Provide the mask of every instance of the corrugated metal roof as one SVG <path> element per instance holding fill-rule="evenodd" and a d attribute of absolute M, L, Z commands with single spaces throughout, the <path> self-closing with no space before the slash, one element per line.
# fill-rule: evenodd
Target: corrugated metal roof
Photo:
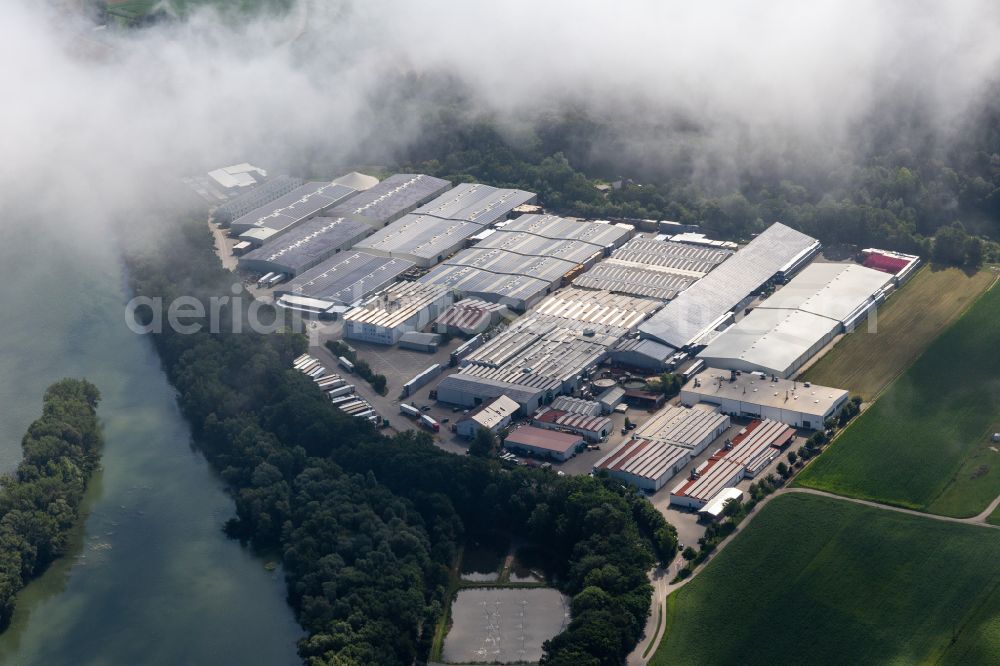
<path fill-rule="evenodd" d="M 378 228 L 405 215 L 421 204 L 447 190 L 451 185 L 449 181 L 422 174 L 395 174 L 333 209 L 330 213 L 337 216 L 355 216 Z"/>
<path fill-rule="evenodd" d="M 672 406 L 668 406 L 658 412 L 635 431 L 634 436 L 638 438 L 660 441 L 688 449 L 695 448 L 728 424 L 730 417 L 716 412 Z"/>
<path fill-rule="evenodd" d="M 274 231 L 281 231 L 309 218 L 333 206 L 356 193 L 354 189 L 342 185 L 329 182 L 313 182 L 301 186 L 265 205 L 240 217 L 232 222 L 233 233 L 239 234 L 256 228 Z"/>
<path fill-rule="evenodd" d="M 390 284 L 401 274 L 414 267 L 413 262 L 356 252 L 338 255 L 306 271 L 285 285 L 280 285 L 276 291 L 277 295 L 294 294 L 345 305 L 349 305 L 362 299 Z"/>
<path fill-rule="evenodd" d="M 710 329 L 731 310 L 775 275 L 793 263 L 796 259 L 816 250 L 820 244 L 814 239 L 779 223 L 775 223 L 724 263 L 687 289 L 641 326 L 640 330 L 645 335 L 679 348 L 686 346 Z"/>
<path fill-rule="evenodd" d="M 362 222 L 341 217 L 317 217 L 303 223 L 284 235 L 273 241 L 253 250 L 240 258 L 240 263 L 255 262 L 271 262 L 288 268 L 297 273 L 313 265 L 320 259 L 331 255 L 338 250 L 348 248 L 369 233 L 370 227 Z"/>
<path fill-rule="evenodd" d="M 653 481 L 657 481 L 666 474 L 671 474 L 676 467 L 686 462 L 691 454 L 691 450 L 662 442 L 645 439 L 630 439 L 620 445 L 596 464 L 595 468 L 610 471 L 622 472 Z"/>

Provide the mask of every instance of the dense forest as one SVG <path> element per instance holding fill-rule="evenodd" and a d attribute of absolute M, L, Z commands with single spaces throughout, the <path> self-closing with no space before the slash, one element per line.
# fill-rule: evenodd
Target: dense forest
<path fill-rule="evenodd" d="M 588 113 L 586 104 L 525 119 L 512 130 L 510 120 L 484 112 L 469 112 L 478 106 L 455 80 L 432 87 L 424 76 L 385 101 L 423 109 L 420 135 L 390 156 L 408 170 L 422 171 L 456 181 L 473 180 L 535 191 L 551 211 L 583 217 L 668 220 L 700 225 L 706 233 L 722 239 L 746 240 L 777 220 L 816 237 L 829 246 L 879 247 L 920 254 L 943 263 L 961 265 L 1000 259 L 1000 99 L 983 99 L 958 130 L 942 139 L 933 119 L 922 117 L 920 108 L 884 108 L 885 115 L 860 122 L 852 148 L 825 159 L 805 151 L 768 154 L 769 146 L 758 147 L 764 156 L 747 165 L 739 163 L 738 146 L 732 147 L 734 164 L 726 176 L 708 177 L 695 166 L 702 152 L 719 152 L 718 146 L 706 146 L 708 129 L 694 122 L 662 127 L 645 118 L 614 118 Z M 635 143 L 665 144 L 664 152 L 642 155 Z M 375 151 L 378 133 L 361 150 Z M 893 122 L 893 112 L 907 115 L 907 122 Z M 381 121 L 386 125 L 402 122 L 398 117 Z"/>
<path fill-rule="evenodd" d="M 549 556 L 553 581 L 572 598 L 572 618 L 567 630 L 546 644 L 545 664 L 564 666 L 619 665 L 638 640 L 649 612 L 651 592 L 646 573 L 655 563 L 673 559 L 677 535 L 646 499 L 607 479 L 563 478 L 544 470 L 502 468 L 495 460 L 454 456 L 436 448 L 425 433 L 407 432 L 390 439 L 335 409 L 312 381 L 291 369 L 291 360 L 305 349 L 305 338 L 297 334 L 231 333 L 224 324 L 222 332 L 185 335 L 168 330 L 155 336 L 155 343 L 199 447 L 220 472 L 235 499 L 236 517 L 227 524 L 227 532 L 258 547 L 282 552 L 290 602 L 308 635 L 298 646 L 303 660 L 310 665 L 410 664 L 426 659 L 435 624 L 445 610 L 449 571 L 466 536 L 479 530 L 499 530 L 529 540 Z M 219 265 L 203 222 L 168 227 L 154 249 L 132 249 L 127 263 L 135 294 L 163 298 L 164 304 L 180 294 L 228 295 L 234 277 Z M 222 323 L 231 321 L 231 313 L 223 311 Z"/>
<path fill-rule="evenodd" d="M 58 557 L 65 553 L 90 476 L 99 466 L 102 438 L 96 414 L 99 391 L 85 380 L 64 379 L 49 387 L 44 395 L 42 416 L 30 425 L 22 441 L 23 459 L 14 472 L 0 479 L 0 627 L 7 628 L 14 611 L 16 595 L 28 580 L 41 574 Z"/>

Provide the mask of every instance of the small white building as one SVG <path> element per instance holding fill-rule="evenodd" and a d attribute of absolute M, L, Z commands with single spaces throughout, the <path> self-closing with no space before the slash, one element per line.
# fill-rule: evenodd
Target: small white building
<path fill-rule="evenodd" d="M 469 439 L 473 439 L 481 428 L 495 433 L 499 430 L 508 426 L 520 407 L 518 403 L 506 396 L 500 396 L 494 401 L 465 416 L 456 423 L 456 431 L 459 436 Z"/>
<path fill-rule="evenodd" d="M 700 516 L 713 520 L 717 520 L 723 513 L 726 503 L 731 500 L 742 501 L 744 493 L 739 489 L 730 487 L 723 489 L 704 506 L 699 511 Z"/>

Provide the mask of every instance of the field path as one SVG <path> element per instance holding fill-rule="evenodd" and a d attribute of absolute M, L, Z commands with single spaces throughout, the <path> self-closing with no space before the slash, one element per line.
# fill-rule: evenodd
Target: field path
<path fill-rule="evenodd" d="M 657 646 L 661 641 L 667 626 L 667 609 L 665 605 L 668 596 L 691 581 L 741 532 L 750 524 L 761 508 L 774 498 L 784 494 L 797 493 L 813 495 L 849 502 L 883 510 L 896 512 L 940 521 L 964 524 L 969 524 L 991 529 L 1000 529 L 1000 526 L 987 523 L 986 519 L 1000 504 L 1000 496 L 993 500 L 987 508 L 977 516 L 966 518 L 947 517 L 855 498 L 847 497 L 809 488 L 791 487 L 783 487 L 760 501 L 752 512 L 740 523 L 729 537 L 722 541 L 690 577 L 676 583 L 670 583 L 669 570 L 658 568 L 651 572 L 650 581 L 654 588 L 652 610 L 643 639 L 628 657 L 627 666 L 645 666 L 657 651 L 655 646 L 645 657 L 641 656 L 652 641 Z M 650 632 L 656 629 L 657 607 L 663 607 L 664 611 L 663 620 L 655 634 L 651 636 Z"/>
<path fill-rule="evenodd" d="M 990 515 L 1000 506 L 1000 496 L 996 497 L 984 511 L 972 518 L 968 519 L 973 522 L 980 522 L 985 523 Z"/>

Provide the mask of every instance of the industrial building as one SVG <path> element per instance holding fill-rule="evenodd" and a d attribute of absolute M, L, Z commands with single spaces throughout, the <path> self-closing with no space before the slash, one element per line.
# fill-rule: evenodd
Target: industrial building
<path fill-rule="evenodd" d="M 864 257 L 863 266 L 888 273 L 893 276 L 894 283 L 898 286 L 902 284 L 912 276 L 921 262 L 918 256 L 891 251 L 869 248 L 862 251 Z"/>
<path fill-rule="evenodd" d="M 666 406 L 633 432 L 633 438 L 662 442 L 689 450 L 691 458 L 697 456 L 730 427 L 730 416 L 711 410 L 685 408 L 687 407 Z"/>
<path fill-rule="evenodd" d="M 501 189 L 479 184 L 461 184 L 390 224 L 356 246 L 357 249 L 378 255 L 408 260 L 423 268 L 430 268 L 464 247 L 468 238 L 485 228 L 507 217 L 515 206 L 534 200 L 535 194 L 518 190 Z"/>
<path fill-rule="evenodd" d="M 763 374 L 707 368 L 692 378 L 681 390 L 680 398 L 682 403 L 689 406 L 704 403 L 715 406 L 723 413 L 746 418 L 769 419 L 803 429 L 821 429 L 826 419 L 837 414 L 849 398 L 848 391 L 772 377 Z"/>
<path fill-rule="evenodd" d="M 580 435 L 590 442 L 602 442 L 611 434 L 613 427 L 611 420 L 603 416 L 596 416 L 562 411 L 549 407 L 543 407 L 533 416 L 533 425 L 540 428 L 566 431 Z"/>
<path fill-rule="evenodd" d="M 219 206 L 212 213 L 212 220 L 224 227 L 228 227 L 232 221 L 274 201 L 304 184 L 305 180 L 285 175 L 279 175 L 247 191 Z"/>
<path fill-rule="evenodd" d="M 355 190 L 346 186 L 329 182 L 311 182 L 301 186 L 261 207 L 238 218 L 231 223 L 231 234 L 256 245 L 260 245 L 290 230 L 299 224 L 322 213 L 356 194 Z"/>
<path fill-rule="evenodd" d="M 443 219 L 427 215 L 408 214 L 387 226 L 356 245 L 356 249 L 372 254 L 388 257 L 404 259 L 422 268 L 430 268 L 464 247 L 468 237 L 480 230 L 480 226 L 470 222 Z"/>
<path fill-rule="evenodd" d="M 344 314 L 343 338 L 390 345 L 398 343 L 401 336 L 406 332 L 422 330 L 446 308 L 452 304 L 452 294 L 442 286 L 405 282 L 390 287 Z"/>
<path fill-rule="evenodd" d="M 613 412 L 624 400 L 626 391 L 623 387 L 615 385 L 608 388 L 597 396 L 597 401 L 602 409 L 602 413 L 609 414 Z"/>
<path fill-rule="evenodd" d="M 618 478 L 650 492 L 658 491 L 691 460 L 705 450 L 730 427 L 730 417 L 712 410 L 695 409 L 667 406 L 658 412 L 648 421 L 634 431 L 631 437 L 595 464 L 594 471 L 605 471 L 613 477 Z"/>
<path fill-rule="evenodd" d="M 747 477 L 751 478 L 767 467 L 794 438 L 794 430 L 785 424 L 766 419 L 752 422 L 723 447 L 696 468 L 689 479 L 683 481 L 670 491 L 670 504 L 698 509 L 706 507 L 725 490 Z M 727 493 L 724 497 L 729 497 L 732 493 Z"/>
<path fill-rule="evenodd" d="M 275 291 L 278 305 L 284 307 L 322 316 L 335 316 L 347 311 L 350 307 L 395 282 L 400 275 L 413 268 L 412 262 L 366 254 L 359 252 L 345 252 L 336 255 L 299 275 L 293 280 L 278 287 Z"/>
<path fill-rule="evenodd" d="M 728 250 L 698 247 L 642 237 L 633 239 L 612 253 L 610 258 L 597 264 L 594 268 L 576 278 L 574 284 L 582 287 L 607 290 L 668 301 L 697 281 L 731 256 L 732 252 Z"/>
<path fill-rule="evenodd" d="M 453 335 L 470 336 L 484 331 L 496 324 L 507 314 L 506 306 L 477 299 L 467 298 L 457 302 L 440 315 L 434 323 L 434 329 L 437 333 Z"/>
<path fill-rule="evenodd" d="M 519 388 L 517 398 L 526 412 L 533 412 L 543 400 L 548 403 L 557 395 L 571 393 L 578 388 L 584 375 L 606 358 L 609 350 L 660 305 L 657 301 L 571 287 L 552 294 L 500 333 L 461 360 L 461 371 L 444 379 L 438 387 L 438 400 L 470 407 L 497 395 L 496 391 Z"/>
<path fill-rule="evenodd" d="M 392 222 L 445 192 L 451 187 L 451 183 L 445 180 L 422 174 L 395 174 L 345 202 L 336 206 L 330 211 L 330 215 L 355 218 L 364 222 L 374 229 L 379 229 Z"/>
<path fill-rule="evenodd" d="M 495 434 L 501 429 L 507 427 L 520 408 L 518 403 L 506 396 L 502 395 L 492 402 L 479 408 L 458 420 L 456 424 L 456 431 L 459 436 L 469 439 L 474 438 L 480 429 L 485 429 Z"/>
<path fill-rule="evenodd" d="M 341 217 L 315 217 L 299 225 L 294 229 L 274 240 L 241 256 L 238 263 L 240 269 L 261 273 L 276 272 L 295 277 L 341 251 L 346 250 L 371 233 L 371 227 L 358 220 Z"/>
<path fill-rule="evenodd" d="M 760 304 L 749 314 L 714 338 L 699 355 L 709 366 L 744 371 L 760 371 L 786 379 L 792 375 L 839 334 L 849 330 L 867 317 L 870 311 L 885 299 L 887 291 L 893 287 L 891 274 L 854 264 L 814 263 L 804 269 L 786 285 Z"/>
<path fill-rule="evenodd" d="M 592 416 L 600 416 L 603 412 L 600 403 L 590 400 L 586 400 L 569 396 L 558 396 L 551 403 L 550 408 L 564 412 Z"/>
<path fill-rule="evenodd" d="M 783 281 L 794 274 L 819 251 L 819 241 L 779 223 L 775 223 L 723 263 L 682 292 L 639 328 L 643 337 L 651 338 L 679 349 L 698 344 L 700 338 L 733 318 L 733 311 L 749 304 L 754 294 L 771 280 Z"/>
<path fill-rule="evenodd" d="M 441 219 L 460 220 L 474 223 L 482 227 L 489 226 L 511 215 L 515 208 L 524 204 L 533 203 L 537 198 L 534 193 L 513 189 L 504 189 L 482 184 L 463 183 L 446 192 L 427 204 L 418 208 L 413 212 Z"/>
<path fill-rule="evenodd" d="M 636 439 L 630 438 L 617 447 L 610 453 L 600 459 L 594 467 L 595 472 L 605 471 L 611 476 L 650 492 L 657 492 L 686 465 L 690 459 L 690 450 L 662 442 L 645 439 Z"/>
<path fill-rule="evenodd" d="M 676 352 L 671 348 L 653 340 L 636 338 L 625 338 L 610 350 L 610 358 L 614 363 L 648 372 L 661 373 L 671 368 L 671 360 Z"/>
<path fill-rule="evenodd" d="M 576 274 L 591 266 L 614 248 L 625 242 L 633 232 L 631 226 L 602 223 L 572 221 L 552 215 L 525 215 L 495 228 L 472 248 L 461 251 L 425 276 L 422 281 L 446 285 L 464 295 L 504 304 L 517 311 L 524 311 Z"/>
<path fill-rule="evenodd" d="M 584 444 L 583 438 L 578 435 L 543 429 L 532 426 L 523 425 L 510 432 L 504 441 L 504 449 L 539 458 L 547 458 L 562 462 L 571 459 Z"/>
<path fill-rule="evenodd" d="M 433 353 L 437 351 L 441 341 L 441 336 L 435 333 L 427 333 L 416 331 L 409 331 L 402 334 L 399 338 L 398 344 L 401 349 L 405 349 L 427 353 Z"/>

